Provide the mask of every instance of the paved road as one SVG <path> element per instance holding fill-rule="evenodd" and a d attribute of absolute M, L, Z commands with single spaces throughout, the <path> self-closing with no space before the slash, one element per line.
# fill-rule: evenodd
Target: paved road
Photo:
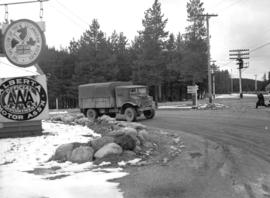
<path fill-rule="evenodd" d="M 255 103 L 253 100 L 247 100 L 238 100 L 220 101 L 229 105 L 229 109 L 217 110 L 158 110 L 156 117 L 152 120 L 141 120 L 142 123 L 149 126 L 178 131 L 182 131 L 194 134 L 196 134 L 209 139 L 225 145 L 233 145 L 257 156 L 269 162 L 270 164 L 270 108 L 266 108 L 262 107 L 258 109 L 253 108 Z"/>

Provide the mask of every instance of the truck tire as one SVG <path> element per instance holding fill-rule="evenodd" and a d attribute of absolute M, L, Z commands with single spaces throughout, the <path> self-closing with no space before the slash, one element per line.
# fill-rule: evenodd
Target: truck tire
<path fill-rule="evenodd" d="M 155 110 L 153 109 L 145 111 L 143 113 L 146 119 L 152 119 L 155 115 Z"/>
<path fill-rule="evenodd" d="M 98 116 L 98 114 L 96 110 L 94 109 L 88 109 L 86 113 L 87 118 L 92 121 L 94 121 Z"/>
<path fill-rule="evenodd" d="M 124 113 L 126 120 L 126 121 L 131 122 L 136 121 L 137 116 L 136 111 L 133 107 L 129 107 L 125 109 Z"/>

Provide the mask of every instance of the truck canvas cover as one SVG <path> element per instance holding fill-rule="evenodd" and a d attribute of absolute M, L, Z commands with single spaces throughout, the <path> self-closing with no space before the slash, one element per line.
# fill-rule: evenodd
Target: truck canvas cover
<path fill-rule="evenodd" d="M 132 83 L 130 82 L 106 82 L 104 83 L 96 83 L 84 84 L 79 86 L 79 104 L 80 108 L 89 108 L 106 107 L 106 108 L 115 106 L 115 87 L 119 86 L 132 85 Z"/>

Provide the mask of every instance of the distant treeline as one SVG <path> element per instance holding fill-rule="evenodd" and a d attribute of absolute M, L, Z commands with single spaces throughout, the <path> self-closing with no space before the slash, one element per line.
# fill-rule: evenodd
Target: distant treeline
<path fill-rule="evenodd" d="M 245 92 L 254 92 L 255 90 L 255 80 L 251 79 L 242 79 L 242 90 Z M 265 87 L 267 84 L 266 82 L 262 81 L 257 81 L 257 91 L 264 91 Z M 239 79 L 233 79 L 233 91 L 235 92 L 239 92 Z"/>
<path fill-rule="evenodd" d="M 88 29 L 84 32 L 79 40 L 72 40 L 67 48 L 58 50 L 47 47 L 39 63 L 40 66 L 48 78 L 48 88 L 50 104 L 50 108 L 56 108 L 56 100 L 58 100 L 59 108 L 69 108 L 78 106 L 78 85 L 88 83 L 92 83 L 112 81 L 132 81 L 136 84 L 143 84 L 149 86 L 150 95 L 152 95 L 156 101 L 168 101 L 183 100 L 191 97 L 187 93 L 187 85 L 192 85 L 197 84 L 199 87 L 199 97 L 204 97 L 207 90 L 207 39 L 204 17 L 200 15 L 204 14 L 203 3 L 199 0 L 189 0 L 187 4 L 187 20 L 189 24 L 183 34 L 179 33 L 176 35 L 165 30 L 166 25 L 168 21 L 161 12 L 161 4 L 158 0 L 154 0 L 152 7 L 146 10 L 144 18 L 142 20 L 143 29 L 141 29 L 132 41 L 128 41 L 123 32 L 117 33 L 115 30 L 109 37 L 100 29 L 100 25 L 96 19 L 94 19 Z M 231 89 L 231 78 L 227 70 L 216 72 L 216 93 L 229 93 Z M 243 82 L 243 89 L 252 89 L 255 83 L 251 80 L 245 79 Z M 233 90 L 237 90 L 237 81 L 234 80 Z M 117 23 L 115 20 L 111 23 Z"/>

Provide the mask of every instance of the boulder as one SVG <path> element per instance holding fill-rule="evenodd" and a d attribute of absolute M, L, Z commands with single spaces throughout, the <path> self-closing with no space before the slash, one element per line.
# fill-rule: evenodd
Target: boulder
<path fill-rule="evenodd" d="M 63 162 L 68 160 L 70 158 L 72 151 L 74 147 L 74 143 L 69 143 L 61 145 L 56 149 L 54 156 L 50 159 L 53 160 Z"/>
<path fill-rule="evenodd" d="M 152 143 L 148 141 L 144 143 L 143 146 L 147 148 L 153 148 L 154 147 L 153 143 Z"/>
<path fill-rule="evenodd" d="M 82 113 L 77 113 L 76 115 L 75 113 L 75 118 L 78 119 L 85 118 L 84 114 Z"/>
<path fill-rule="evenodd" d="M 142 152 L 142 148 L 140 146 L 136 146 L 134 149 L 134 151 L 136 154 L 140 154 Z"/>
<path fill-rule="evenodd" d="M 138 134 L 136 129 L 134 128 L 128 127 L 126 127 L 121 130 L 124 131 L 125 134 L 128 135 L 135 136 L 135 138 Z"/>
<path fill-rule="evenodd" d="M 105 135 L 107 136 L 116 137 L 124 135 L 126 133 L 122 130 L 115 130 L 117 131 L 112 131 Z"/>
<path fill-rule="evenodd" d="M 123 155 L 126 159 L 130 159 L 135 157 L 136 155 L 136 153 L 134 151 L 126 150 L 124 152 L 123 150 L 122 157 Z"/>
<path fill-rule="evenodd" d="M 115 137 L 115 143 L 116 143 L 121 146 L 123 150 L 134 150 L 134 149 L 136 146 L 136 140 L 134 139 L 135 138 L 129 135 L 121 135 L 123 136 Z"/>
<path fill-rule="evenodd" d="M 109 136 L 103 136 L 105 137 L 101 137 L 97 139 L 91 140 L 90 143 L 91 146 L 94 150 L 95 151 L 99 150 L 101 148 L 105 145 L 109 143 L 113 143 L 114 142 L 114 138 Z"/>
<path fill-rule="evenodd" d="M 50 120 L 55 121 L 62 121 L 62 120 L 65 115 L 63 114 L 54 114 L 50 115 Z"/>
<path fill-rule="evenodd" d="M 115 118 L 109 117 L 111 116 L 104 115 L 99 118 L 99 119 L 106 122 L 110 123 L 115 122 Z"/>
<path fill-rule="evenodd" d="M 119 155 L 120 154 L 109 154 L 104 157 L 100 158 L 96 158 L 93 163 L 96 165 L 100 165 L 105 164 L 106 166 L 106 164 L 110 166 L 110 167 L 112 166 L 116 166 L 121 158 Z"/>
<path fill-rule="evenodd" d="M 112 154 L 121 154 L 123 152 L 122 147 L 115 143 L 109 143 L 105 145 L 97 151 L 94 155 L 95 158 L 98 159 L 99 159 Z"/>
<path fill-rule="evenodd" d="M 129 127 L 127 127 L 122 130 L 124 130 L 126 135 L 129 135 L 135 140 L 136 144 L 136 145 L 140 145 L 140 140 L 138 138 L 138 133 L 136 129 Z"/>
<path fill-rule="evenodd" d="M 140 130 L 138 133 L 138 137 L 144 140 L 145 141 L 149 140 L 148 141 L 150 140 L 148 132 L 145 130 Z"/>
<path fill-rule="evenodd" d="M 84 163 L 90 161 L 94 160 L 93 159 L 94 152 L 93 148 L 92 148 L 88 146 L 82 146 L 75 148 L 72 152 L 70 158 L 67 160 L 72 162 L 75 163 Z"/>
<path fill-rule="evenodd" d="M 69 123 L 68 124 L 73 122 L 75 118 L 74 117 L 70 115 L 67 115 L 62 117 L 62 121 L 65 123 Z"/>
<path fill-rule="evenodd" d="M 87 126 L 88 122 L 89 124 L 89 119 L 85 117 L 81 118 L 78 118 L 74 120 L 74 122 L 80 125 Z"/>
<path fill-rule="evenodd" d="M 139 133 L 138 134 L 137 138 L 139 141 L 141 143 L 136 145 L 143 145 L 146 141 L 143 135 Z"/>

